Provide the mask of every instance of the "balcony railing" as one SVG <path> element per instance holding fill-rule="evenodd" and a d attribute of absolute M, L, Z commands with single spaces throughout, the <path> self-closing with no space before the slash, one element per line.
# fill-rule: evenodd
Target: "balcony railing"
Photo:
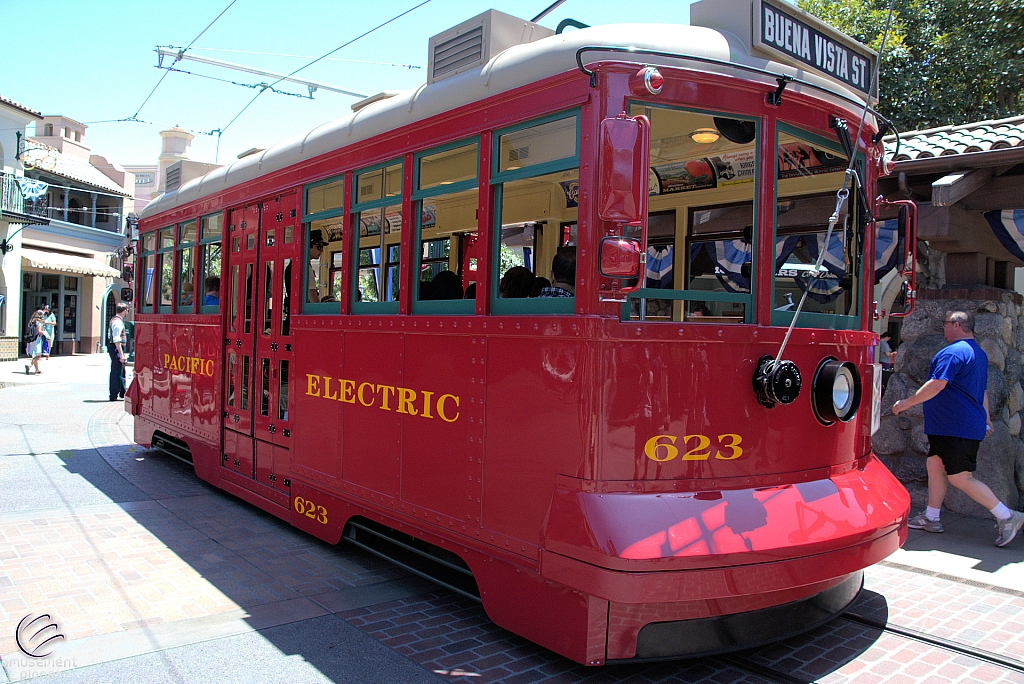
<path fill-rule="evenodd" d="M 15 176 L 11 174 L 0 172 L 0 210 L 17 214 L 24 214 L 24 198 L 19 184 Z"/>
<path fill-rule="evenodd" d="M 9 173 L 0 172 L 0 211 L 5 219 L 18 223 L 38 225 L 46 225 L 50 223 L 48 208 L 48 198 L 46 194 L 30 199 L 26 199 L 21 183 L 24 179 Z"/>

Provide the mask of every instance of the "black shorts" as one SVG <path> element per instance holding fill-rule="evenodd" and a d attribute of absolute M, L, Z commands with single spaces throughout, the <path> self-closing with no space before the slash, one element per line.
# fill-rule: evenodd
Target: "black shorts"
<path fill-rule="evenodd" d="M 975 472 L 977 465 L 977 455 L 981 441 L 958 437 L 933 435 L 928 435 L 930 447 L 928 455 L 941 457 L 947 475 L 952 475 L 964 472 Z"/>

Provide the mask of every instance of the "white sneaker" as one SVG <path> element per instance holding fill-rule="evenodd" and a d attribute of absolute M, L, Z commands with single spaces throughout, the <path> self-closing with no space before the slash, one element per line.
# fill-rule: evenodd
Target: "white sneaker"
<path fill-rule="evenodd" d="M 1024 512 L 1012 511 L 1010 519 L 997 521 L 997 528 L 999 535 L 995 543 L 997 547 L 1004 547 L 1014 539 L 1018 532 L 1024 525 Z"/>

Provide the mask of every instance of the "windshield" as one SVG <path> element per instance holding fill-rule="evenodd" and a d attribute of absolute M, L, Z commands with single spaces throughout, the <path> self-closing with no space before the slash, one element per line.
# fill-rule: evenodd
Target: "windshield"
<path fill-rule="evenodd" d="M 804 327 L 848 328 L 859 326 L 859 269 L 860 235 L 855 214 L 855 188 L 851 188 L 850 197 L 842 205 L 832 234 L 828 235 L 829 219 L 836 210 L 837 192 L 842 186 L 849 160 L 841 151 L 837 140 L 829 140 L 780 124 L 777 145 L 777 187 L 775 209 L 775 263 L 772 324 L 788 325 L 802 297 L 807 296 L 797 326 Z M 822 270 L 813 273 L 820 256 Z"/>

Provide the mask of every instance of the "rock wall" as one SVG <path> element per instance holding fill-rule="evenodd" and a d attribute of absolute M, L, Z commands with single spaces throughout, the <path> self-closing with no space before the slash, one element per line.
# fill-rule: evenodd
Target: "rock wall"
<path fill-rule="evenodd" d="M 891 413 L 894 402 L 912 395 L 927 380 L 932 356 L 947 344 L 941 329 L 947 312 L 958 310 L 975 312 L 975 338 L 988 356 L 988 399 L 994 430 L 981 444 L 975 477 L 986 483 L 1001 500 L 1013 509 L 1024 510 L 1024 444 L 1021 434 L 1024 399 L 1022 359 L 1024 355 L 1024 310 L 1021 295 L 1011 291 L 992 288 L 966 290 L 946 289 L 921 291 L 914 313 L 904 320 L 894 371 L 883 396 L 881 427 L 872 440 L 875 452 L 911 493 L 915 511 L 927 504 L 927 474 L 925 464 L 928 442 L 923 430 L 923 412 L 920 404 L 896 416 Z M 951 485 L 943 506 L 949 510 L 978 517 L 990 517 L 989 512 Z"/>

